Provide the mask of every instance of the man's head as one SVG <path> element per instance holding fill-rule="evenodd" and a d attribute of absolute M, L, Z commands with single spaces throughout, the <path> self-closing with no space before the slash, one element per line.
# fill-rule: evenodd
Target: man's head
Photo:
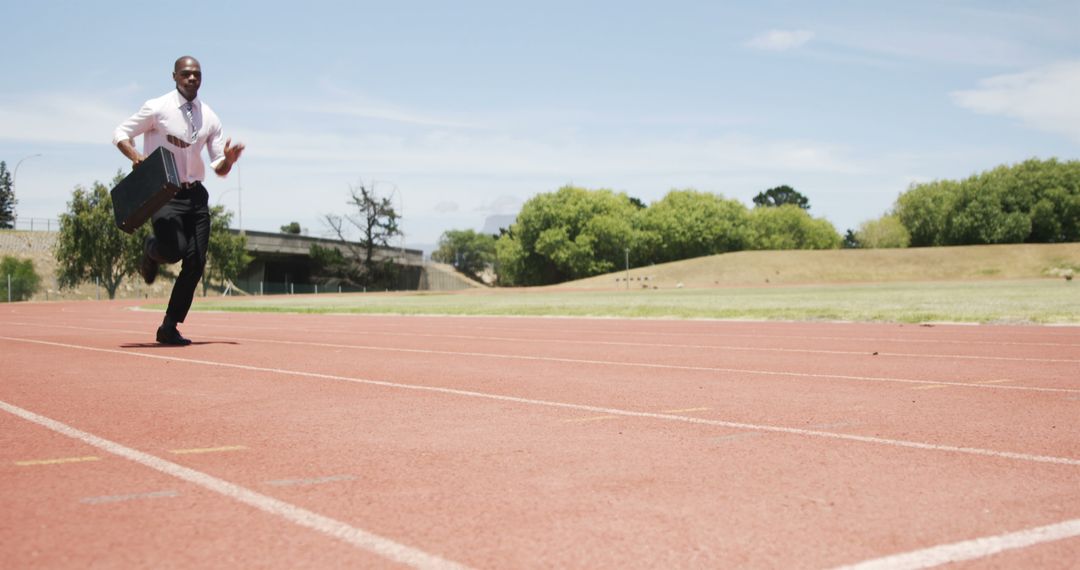
<path fill-rule="evenodd" d="M 196 59 L 190 56 L 184 56 L 176 60 L 174 67 L 173 78 L 176 84 L 177 90 L 189 101 L 195 99 L 201 84 L 202 76 L 200 64 Z"/>

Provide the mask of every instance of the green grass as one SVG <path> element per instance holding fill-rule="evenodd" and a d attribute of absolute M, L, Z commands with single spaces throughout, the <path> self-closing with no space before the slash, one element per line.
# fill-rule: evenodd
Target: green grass
<path fill-rule="evenodd" d="M 1014 281 L 938 282 L 685 289 L 582 291 L 547 289 L 503 290 L 461 293 L 413 293 L 244 297 L 199 299 L 192 309 L 219 311 L 439 315 L 591 316 L 600 317 L 880 321 L 897 322 L 1045 323 L 1080 324 L 1080 283 L 1067 283 L 1063 278 Z"/>

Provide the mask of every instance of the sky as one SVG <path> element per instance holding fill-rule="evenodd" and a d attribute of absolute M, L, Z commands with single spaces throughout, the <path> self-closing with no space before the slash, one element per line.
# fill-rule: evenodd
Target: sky
<path fill-rule="evenodd" d="M 234 227 L 272 232 L 295 220 L 312 236 L 328 235 L 324 215 L 348 213 L 349 189 L 363 183 L 390 197 L 401 213 L 405 245 L 430 249 L 446 229 L 485 229 L 485 223 L 514 215 L 530 197 L 568 185 L 615 190 L 652 204 L 673 189 L 693 188 L 750 203 L 756 193 L 786 183 L 809 198 L 813 216 L 827 218 L 840 232 L 885 214 L 912 183 L 958 178 L 1032 158 L 1080 159 L 1080 1 L 815 1 L 695 2 L 577 1 L 337 2 L 58 2 L 39 0 L 5 6 L 0 44 L 0 157 L 15 174 L 19 218 L 57 219 L 76 186 L 108 181 L 131 165 L 111 143 L 113 129 L 146 101 L 174 89 L 171 65 L 181 54 L 198 57 L 204 74 L 200 97 L 220 115 L 227 135 L 248 148 L 231 175 L 207 180 L 212 202 L 234 211 Z"/>

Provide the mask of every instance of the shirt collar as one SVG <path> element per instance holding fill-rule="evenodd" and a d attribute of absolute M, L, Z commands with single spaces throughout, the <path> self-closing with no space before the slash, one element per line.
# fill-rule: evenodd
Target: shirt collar
<path fill-rule="evenodd" d="M 177 108 L 183 107 L 188 101 L 178 90 L 174 89 L 173 94 L 174 98 L 176 102 Z M 197 95 L 196 98 L 190 101 L 192 104 L 193 108 L 201 108 L 201 101 Z"/>

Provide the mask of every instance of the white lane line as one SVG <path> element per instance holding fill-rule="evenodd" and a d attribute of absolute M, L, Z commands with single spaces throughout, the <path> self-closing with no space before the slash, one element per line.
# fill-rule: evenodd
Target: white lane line
<path fill-rule="evenodd" d="M 341 481 L 351 481 L 357 478 L 350 475 L 337 475 L 335 476 L 329 476 L 313 478 L 293 479 L 287 479 L 267 481 L 266 484 L 277 486 L 308 486 Z"/>
<path fill-rule="evenodd" d="M 178 497 L 179 492 L 171 490 L 162 491 L 136 494 L 116 495 L 107 496 L 89 497 L 81 499 L 80 503 L 96 505 L 101 504 L 131 501 L 135 500 Z"/>
<path fill-rule="evenodd" d="M 1080 519 L 1074 519 L 1063 522 L 1010 533 L 985 537 L 927 548 L 865 561 L 837 568 L 836 570 L 917 570 L 936 567 L 945 564 L 970 560 L 991 556 L 1002 552 L 1080 536 Z"/>
<path fill-rule="evenodd" d="M 348 382 L 366 385 L 509 402 L 526 405 L 591 412 L 600 415 L 612 415 L 673 421 L 738 429 L 877 444 L 905 448 L 1000 458 L 1040 463 L 1080 466 L 1080 459 L 1073 458 L 1038 455 L 978 448 L 942 445 L 912 441 L 776 426 L 697 418 L 688 416 L 648 412 L 640 412 L 596 406 L 525 398 L 457 389 L 399 383 L 327 374 L 196 359 L 174 357 L 45 341 L 0 336 L 0 340 L 4 340 L 109 354 L 185 363 L 291 376 Z"/>
<path fill-rule="evenodd" d="M 0 409 L 18 417 L 74 439 L 80 440 L 94 447 L 214 492 L 330 537 L 338 539 L 367 551 L 415 568 L 443 569 L 464 567 L 460 565 L 325 516 L 256 492 L 241 486 L 96 436 L 0 400 Z"/>
<path fill-rule="evenodd" d="M 852 380 L 853 381 L 895 383 L 923 385 L 945 385 L 976 389 L 1005 390 L 1080 394 L 1080 389 L 988 384 L 881 377 L 793 372 L 714 367 L 675 365 L 619 361 L 576 359 L 554 357 L 417 349 L 302 341 L 294 341 L 222 336 L 210 336 L 206 338 L 219 340 L 327 348 L 437 355 L 548 362 L 646 368 L 653 369 L 729 373 L 799 378 Z M 131 331 L 57 325 L 39 325 L 23 323 L 11 323 L 26 326 L 38 326 L 62 328 L 70 328 L 100 332 L 141 334 L 146 331 Z M 25 340 L 6 337 L 0 339 Z"/>
<path fill-rule="evenodd" d="M 974 345 L 1080 347 L 1080 343 L 1071 342 L 1021 341 L 1004 341 L 960 339 L 913 338 L 795 334 L 714 332 L 629 331 L 610 328 L 604 329 L 589 328 L 582 331 L 586 335 L 605 334 L 616 334 L 620 336 L 659 336 L 703 338 L 732 338 L 806 340 L 827 340 L 844 341 Z M 649 323 L 673 323 L 684 324 L 703 321 L 713 321 L 713 325 L 791 325 L 791 321 L 748 321 L 734 322 L 729 319 L 640 319 L 633 320 L 599 317 L 542 317 L 543 320 L 562 319 L 593 323 L 600 321 L 616 323 L 633 322 L 638 325 L 643 321 Z M 465 316 L 421 315 L 369 315 L 354 313 L 327 313 L 316 315 L 324 317 L 370 318 L 383 320 L 387 317 L 395 319 L 401 318 L 434 320 L 458 317 L 476 320 L 488 318 L 493 319 L 524 319 L 537 318 L 506 315 Z M 546 333 L 548 329 L 485 326 L 472 328 L 492 331 L 499 334 L 525 334 Z M 290 330 L 314 333 L 356 333 L 355 329 L 304 328 L 289 326 Z M 456 336 L 427 333 L 396 332 L 370 329 L 365 322 L 364 331 L 369 333 L 426 336 Z M 246 328 L 266 331 L 266 325 L 259 326 L 210 323 L 203 323 L 199 326 L 226 328 Z M 230 314 L 229 311 L 208 310 L 203 312 L 209 318 Z M 837 326 L 861 325 L 869 323 L 847 322 L 821 324 Z M 969 331 L 978 328 L 972 325 L 960 325 Z M 1076 335 L 1048 335 L 1067 339 Z M 397 323 L 379 323 L 383 326 L 392 326 Z M 1076 325 L 1067 325 L 1059 328 L 1076 328 Z M 295 313 L 306 318 L 314 315 Z M 276 317 L 286 316 L 281 313 L 274 313 Z M 1041 336 L 1048 336 L 1044 327 Z M 983 331 L 991 328 L 983 326 Z"/>
<path fill-rule="evenodd" d="M 381 335 L 432 338 L 446 338 L 464 340 L 479 340 L 497 342 L 537 343 L 637 347 L 672 348 L 678 349 L 756 352 L 769 352 L 858 356 L 880 356 L 910 358 L 923 358 L 1031 362 L 1066 363 L 1080 363 L 1080 359 L 993 356 L 979 355 L 930 354 L 875 351 L 871 349 L 859 351 L 772 347 L 758 347 L 715 345 L 650 343 L 569 339 L 544 339 L 509 337 L 420 333 L 381 331 Z M 116 332 L 120 329 L 105 329 L 64 325 L 35 324 L 35 326 L 43 326 Z M 252 327 L 203 324 L 206 328 L 256 328 L 265 331 L 265 327 Z M 836 338 L 836 340 L 869 341 L 869 339 L 850 339 Z M 235 340 L 260 340 L 264 342 L 275 342 L 271 340 L 259 339 L 239 339 Z M 327 330 L 313 331 L 313 333 L 326 334 Z M 147 331 L 123 331 L 143 334 Z M 879 342 L 891 342 L 882 338 Z M 342 333 L 356 332 L 341 330 Z M 31 323 L 10 323 L 24 325 Z M 812 337 L 816 339 L 828 337 Z"/>

